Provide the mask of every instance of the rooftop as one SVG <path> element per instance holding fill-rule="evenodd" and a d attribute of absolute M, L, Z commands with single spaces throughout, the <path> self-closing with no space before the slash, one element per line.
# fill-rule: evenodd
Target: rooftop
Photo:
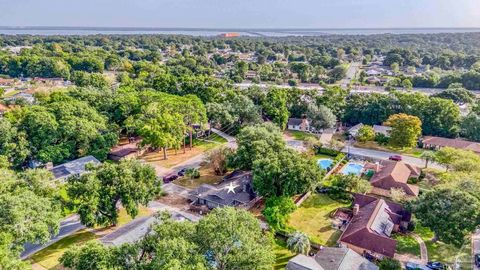
<path fill-rule="evenodd" d="M 74 175 L 77 175 L 82 174 L 86 172 L 85 166 L 90 163 L 96 165 L 100 164 L 100 160 L 99 162 L 95 157 L 91 156 L 87 156 L 56 166 L 49 170 L 55 175 L 53 176 L 57 179 L 64 179 Z"/>

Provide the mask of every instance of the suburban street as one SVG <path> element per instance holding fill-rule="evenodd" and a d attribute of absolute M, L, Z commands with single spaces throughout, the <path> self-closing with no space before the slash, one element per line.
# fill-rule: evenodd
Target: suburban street
<path fill-rule="evenodd" d="M 361 65 L 361 63 L 359 62 L 352 62 L 354 63 L 350 63 L 350 65 L 346 73 L 346 74 L 345 78 L 341 80 L 341 83 L 340 83 L 342 87 L 347 87 L 351 80 L 355 78 L 356 74 L 358 71 Z"/>
<path fill-rule="evenodd" d="M 345 153 L 350 153 L 351 155 L 358 156 L 366 157 L 376 159 L 382 159 L 384 160 L 388 158 L 393 155 L 398 155 L 398 153 L 392 152 L 387 152 L 375 150 L 360 148 L 352 146 L 348 146 L 341 150 Z M 401 155 L 404 162 L 423 168 L 425 165 L 425 161 L 422 159 L 405 155 Z M 440 169 L 444 168 L 437 164 L 429 162 L 429 167 Z"/>
<path fill-rule="evenodd" d="M 21 255 L 21 259 L 25 259 L 37 252 L 69 235 L 70 235 L 78 231 L 87 228 L 81 224 L 78 215 L 73 215 L 61 221 L 60 226 L 59 233 L 50 240 L 50 241 L 43 245 L 37 244 L 32 244 L 28 243 L 24 245 L 24 250 Z"/>

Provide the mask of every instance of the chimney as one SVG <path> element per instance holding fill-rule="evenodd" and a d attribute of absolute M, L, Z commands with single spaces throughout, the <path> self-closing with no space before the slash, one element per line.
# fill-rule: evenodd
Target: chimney
<path fill-rule="evenodd" d="M 45 166 L 45 167 L 47 170 L 51 170 L 53 167 L 53 163 L 51 162 L 47 162 Z"/>
<path fill-rule="evenodd" d="M 353 214 L 354 216 L 358 214 L 359 210 L 359 204 L 355 204 L 353 207 Z"/>
<path fill-rule="evenodd" d="M 379 172 L 380 170 L 380 163 L 378 162 L 375 163 L 376 167 L 375 172 Z"/>

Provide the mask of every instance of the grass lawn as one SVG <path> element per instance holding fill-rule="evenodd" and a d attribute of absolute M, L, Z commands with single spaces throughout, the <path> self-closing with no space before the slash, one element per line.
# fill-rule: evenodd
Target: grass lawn
<path fill-rule="evenodd" d="M 224 176 L 219 176 L 215 174 L 215 173 L 212 169 L 205 166 L 203 166 L 199 169 L 200 173 L 200 178 L 196 179 L 190 179 L 190 178 L 186 176 L 182 177 L 175 181 L 175 184 L 183 186 L 189 188 L 196 188 L 202 184 L 210 184 L 212 185 L 217 183 L 220 182 L 223 177 Z"/>
<path fill-rule="evenodd" d="M 396 240 L 397 240 L 397 253 L 404 254 L 411 254 L 419 257 L 421 256 L 420 251 L 420 247 L 418 243 L 412 236 L 400 234 L 395 234 L 391 237 Z"/>
<path fill-rule="evenodd" d="M 121 208 L 119 212 L 119 215 L 117 227 L 124 225 L 133 220 L 127 213 L 125 209 L 126 208 Z M 151 215 L 152 213 L 152 211 L 146 207 L 140 206 L 139 209 L 137 216 L 134 217 L 137 218 Z"/>
<path fill-rule="evenodd" d="M 320 194 L 312 194 L 295 212 L 291 214 L 288 224 L 290 226 L 297 230 L 301 231 L 307 234 L 312 241 L 321 245 L 334 246 L 341 234 L 341 231 L 332 228 L 332 221 L 329 216 L 331 212 L 340 207 L 346 207 L 349 205 L 333 200 L 326 195 Z"/>
<path fill-rule="evenodd" d="M 301 131 L 291 130 L 289 130 L 284 132 L 287 135 L 292 137 L 296 140 L 300 140 L 303 141 L 307 139 L 305 138 L 312 137 L 317 137 L 313 134 Z"/>
<path fill-rule="evenodd" d="M 315 154 L 314 158 L 315 160 L 322 159 L 334 159 L 335 157 L 336 156 L 332 156 L 323 154 Z"/>
<path fill-rule="evenodd" d="M 33 255 L 29 260 L 33 263 L 37 263 L 46 268 L 47 269 L 59 269 L 60 265 L 58 261 L 59 259 L 67 249 L 73 246 L 77 246 L 86 242 L 90 240 L 97 239 L 94 233 L 85 230 L 81 230 L 74 234 L 66 237 Z"/>
<path fill-rule="evenodd" d="M 276 270 L 285 269 L 285 267 L 290 259 L 296 255 L 286 248 L 286 243 L 285 241 L 281 239 L 275 238 L 274 244 L 275 262 L 273 269 Z"/>
<path fill-rule="evenodd" d="M 193 142 L 193 147 L 190 151 L 188 142 L 187 141 L 185 153 L 183 153 L 183 148 L 176 151 L 173 149 L 167 149 L 167 158 L 165 161 L 162 150 L 154 152 L 147 153 L 141 158 L 148 162 L 152 162 L 158 165 L 163 167 L 170 168 L 179 164 L 186 160 L 203 153 L 222 144 L 226 142 L 226 140 L 222 138 L 214 137 L 209 137 L 213 142 L 206 141 L 194 139 Z"/>
<path fill-rule="evenodd" d="M 462 262 L 460 263 L 461 269 L 471 269 L 471 245 L 469 241 L 464 247 L 460 248 L 438 241 L 434 243 L 431 239 L 432 239 L 434 234 L 429 228 L 423 227 L 417 223 L 416 227 L 414 232 L 418 234 L 425 242 L 428 252 L 428 257 L 430 261 L 438 261 L 453 265 L 457 259 Z"/>

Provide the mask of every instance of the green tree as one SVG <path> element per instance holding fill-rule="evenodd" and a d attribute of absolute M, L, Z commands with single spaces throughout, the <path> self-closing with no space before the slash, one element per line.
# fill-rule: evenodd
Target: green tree
<path fill-rule="evenodd" d="M 427 135 L 439 136 L 444 137 L 457 137 L 459 130 L 460 116 L 460 112 L 459 108 L 453 101 L 434 97 L 429 99 L 422 111 L 422 115 L 421 117 L 423 133 Z"/>
<path fill-rule="evenodd" d="M 375 138 L 375 132 L 372 126 L 367 125 L 363 125 L 358 131 L 358 133 L 356 139 L 361 142 L 373 141 Z"/>
<path fill-rule="evenodd" d="M 296 209 L 296 205 L 290 197 L 283 196 L 281 197 L 273 197 L 267 198 L 263 212 L 262 212 L 266 220 L 272 229 L 277 230 L 281 230 L 285 229 L 289 218 L 289 214 L 290 214 Z"/>
<path fill-rule="evenodd" d="M 408 148 L 415 147 L 420 136 L 422 131 L 422 123 L 418 117 L 405 114 L 401 113 L 390 116 L 384 124 L 392 128 L 390 132 L 390 144 L 397 147 Z"/>
<path fill-rule="evenodd" d="M 474 102 L 475 96 L 472 92 L 471 92 L 462 87 L 455 84 L 454 84 L 447 89 L 439 93 L 434 95 L 434 97 L 435 97 L 452 100 L 455 103 L 461 105 Z"/>
<path fill-rule="evenodd" d="M 471 111 L 462 121 L 462 122 L 461 126 L 462 130 L 461 132 L 464 137 L 470 140 L 480 142 L 480 115 L 476 113 L 472 112 Z"/>
<path fill-rule="evenodd" d="M 303 157 L 293 150 L 289 149 L 277 151 L 276 154 L 259 157 L 253 163 L 253 184 L 257 193 L 264 197 L 281 196 L 291 196 L 303 193 L 315 188 L 321 179 L 322 174 L 318 166 L 314 161 Z"/>
<path fill-rule="evenodd" d="M 289 114 L 287 106 L 287 94 L 285 89 L 275 88 L 270 88 L 262 104 L 263 109 L 265 114 L 278 126 L 283 130 L 286 126 L 288 120 Z"/>
<path fill-rule="evenodd" d="M 402 265 L 401 264 L 398 260 L 391 258 L 386 257 L 381 260 L 378 265 L 380 270 L 400 270 L 402 269 Z"/>
<path fill-rule="evenodd" d="M 471 233 L 480 223 L 480 201 L 475 197 L 464 191 L 445 188 L 439 188 L 421 195 L 416 201 L 412 202 L 409 206 L 412 211 L 419 220 L 421 225 L 429 228 L 433 231 L 435 235 L 433 240 L 441 240 L 446 243 L 450 243 L 460 247 L 465 241 L 465 237 Z"/>
<path fill-rule="evenodd" d="M 197 226 L 196 233 L 197 242 L 200 248 L 201 253 L 205 254 L 208 252 L 211 256 L 212 263 L 220 270 L 235 269 L 261 269 L 270 270 L 274 261 L 274 257 L 271 244 L 271 240 L 263 234 L 258 220 L 249 213 L 243 210 L 237 210 L 233 208 L 225 207 L 227 208 L 216 208 L 208 215 L 199 221 Z"/>
<path fill-rule="evenodd" d="M 301 232 L 297 231 L 292 234 L 291 234 L 287 240 L 287 246 L 289 249 L 291 251 L 298 254 L 303 254 L 307 255 L 310 250 L 310 241 L 307 235 Z"/>
<path fill-rule="evenodd" d="M 425 160 L 425 168 L 429 168 L 428 167 L 429 162 L 434 161 L 435 161 L 436 157 L 435 152 L 431 151 L 423 151 L 420 157 Z"/>
<path fill-rule="evenodd" d="M 98 270 L 117 269 L 113 263 L 114 259 L 109 249 L 105 247 L 97 241 L 91 241 L 83 246 L 75 245 L 70 249 L 65 252 L 60 259 L 60 262 L 66 267 L 73 269 Z"/>
<path fill-rule="evenodd" d="M 317 130 L 321 130 L 327 128 L 331 128 L 335 125 L 336 121 L 336 118 L 332 111 L 325 106 L 322 105 L 318 106 L 314 105 L 316 104 L 311 104 L 308 108 L 307 116 L 310 121 L 310 125 Z"/>
<path fill-rule="evenodd" d="M 119 202 L 123 206 L 131 217 L 135 217 L 138 213 L 138 208 L 139 204 L 146 205 L 160 193 L 160 186 L 157 180 L 154 169 L 147 165 L 143 165 L 137 161 L 123 161 L 117 164 L 105 163 L 92 169 L 89 173 L 69 179 L 67 186 L 68 195 L 75 204 L 78 213 L 83 224 L 90 227 L 97 225 L 115 225 L 118 220 L 118 208 Z"/>

